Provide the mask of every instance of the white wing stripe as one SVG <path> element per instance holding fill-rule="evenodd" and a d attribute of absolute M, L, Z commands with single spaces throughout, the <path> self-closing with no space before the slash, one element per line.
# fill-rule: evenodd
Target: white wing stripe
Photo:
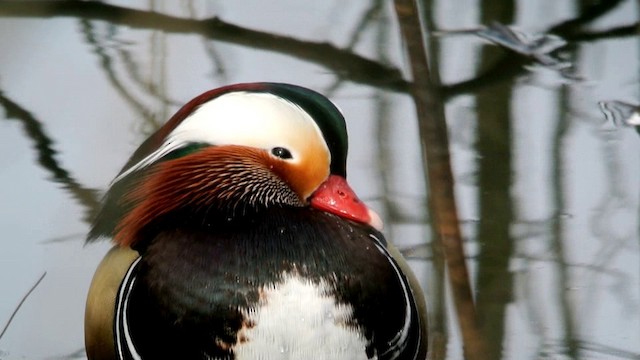
<path fill-rule="evenodd" d="M 410 298 L 411 294 L 411 290 L 407 288 L 407 284 L 403 277 L 402 273 L 387 251 L 381 244 L 380 240 L 370 233 L 370 237 L 375 240 L 374 243 L 376 247 L 382 254 L 386 256 L 390 264 L 396 273 L 396 277 L 400 280 L 405 300 L 405 308 L 406 310 L 404 324 L 402 330 L 398 332 L 394 338 L 389 341 L 390 348 L 379 356 L 385 355 L 394 350 L 394 358 L 398 356 L 406 346 L 409 334 L 409 330 L 411 325 L 411 319 L 413 314 L 413 310 Z M 414 359 L 417 357 L 417 351 L 414 355 Z"/>
<path fill-rule="evenodd" d="M 118 358 L 119 359 L 128 359 L 125 356 L 123 347 L 122 332 L 124 332 L 124 338 L 128 352 L 134 360 L 142 360 L 141 356 L 137 353 L 129 332 L 128 322 L 126 317 L 129 300 L 129 296 L 135 282 L 136 278 L 133 273 L 141 258 L 140 256 L 132 264 L 129 268 L 124 278 L 118 293 L 116 311 L 115 340 Z"/>

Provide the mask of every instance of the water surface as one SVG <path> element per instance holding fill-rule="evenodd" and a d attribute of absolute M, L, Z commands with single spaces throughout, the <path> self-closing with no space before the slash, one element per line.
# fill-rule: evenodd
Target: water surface
<path fill-rule="evenodd" d="M 84 238 L 100 195 L 138 144 L 190 98 L 210 88 L 236 82 L 259 81 L 290 82 L 315 89 L 329 96 L 344 111 L 350 134 L 349 180 L 361 197 L 384 216 L 387 237 L 405 250 L 428 295 L 433 332 L 446 335 L 446 359 L 462 358 L 460 330 L 446 281 L 440 275 L 441 256 L 432 252 L 432 224 L 427 203 L 428 197 L 415 106 L 409 92 L 412 74 L 392 2 L 344 2 L 256 1 L 148 1 L 53 5 L 0 2 L 0 156 L 0 327 L 4 325 L 27 292 L 45 272 L 46 276 L 26 300 L 0 340 L 0 359 L 56 359 L 83 358 L 83 316 L 85 295 L 95 267 L 110 244 L 84 245 Z M 640 104 L 638 3 L 634 1 L 463 1 L 423 1 L 429 53 L 442 86 L 456 196 L 481 333 L 487 342 L 489 359 L 640 359 L 639 134 L 627 120 Z"/>

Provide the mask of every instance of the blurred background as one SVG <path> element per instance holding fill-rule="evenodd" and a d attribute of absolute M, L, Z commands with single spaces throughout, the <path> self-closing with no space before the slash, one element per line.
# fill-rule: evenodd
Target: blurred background
<path fill-rule="evenodd" d="M 446 351 L 432 354 L 432 359 L 461 359 L 463 346 L 457 316 L 434 238 L 430 211 L 424 167 L 419 122 L 410 92 L 412 78 L 401 27 L 392 1 L 267 1 L 143 0 L 90 2 L 0 1 L 0 158 L 0 359 L 84 359 L 83 304 L 94 269 L 111 244 L 83 242 L 101 195 L 137 146 L 189 99 L 208 89 L 236 82 L 271 81 L 295 83 L 324 93 L 344 111 L 350 135 L 349 180 L 362 199 L 384 216 L 386 236 L 403 250 L 422 283 L 429 302 L 432 333 L 443 336 Z M 480 333 L 487 344 L 486 359 L 640 359 L 640 247 L 639 234 L 640 122 L 640 3 L 633 0 L 458 0 L 423 0 L 419 2 L 424 32 L 408 36 L 425 37 L 433 75 L 445 110 L 456 199 Z"/>

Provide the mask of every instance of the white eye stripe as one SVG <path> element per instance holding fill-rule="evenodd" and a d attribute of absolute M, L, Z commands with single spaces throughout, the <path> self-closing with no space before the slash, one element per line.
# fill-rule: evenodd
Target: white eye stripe
<path fill-rule="evenodd" d="M 161 146 L 140 161 L 124 171 L 113 180 L 114 184 L 125 177 L 156 162 L 171 152 L 193 143 L 202 143 L 214 145 L 242 145 L 264 149 L 270 151 L 276 147 L 284 148 L 290 152 L 291 157 L 289 161 L 295 163 L 301 160 L 301 154 L 311 142 L 323 144 L 325 151 L 329 152 L 321 131 L 311 116 L 297 105 L 287 100 L 268 93 L 233 92 L 218 97 L 201 105 L 173 130 Z"/>
<path fill-rule="evenodd" d="M 117 176 L 111 183 L 115 183 L 132 173 L 148 166 L 157 161 L 163 157 L 171 152 L 180 148 L 186 144 L 181 144 L 174 142 L 169 141 L 166 142 L 154 152 L 150 154 L 146 157 Z"/>

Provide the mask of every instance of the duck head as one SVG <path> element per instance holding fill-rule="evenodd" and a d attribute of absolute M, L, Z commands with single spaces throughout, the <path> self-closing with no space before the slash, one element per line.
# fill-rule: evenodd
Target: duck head
<path fill-rule="evenodd" d="M 344 118 L 334 104 L 320 94 L 305 88 L 282 83 L 249 83 L 228 86 L 206 92 L 187 103 L 161 128 L 142 144 L 115 179 L 105 197 L 104 204 L 89 235 L 89 240 L 107 235 L 123 246 L 134 246 L 141 230 L 157 219 L 176 211 L 213 214 L 231 219 L 278 206 L 310 207 L 380 229 L 382 225 L 380 218 L 360 201 L 346 181 L 347 133 Z"/>

